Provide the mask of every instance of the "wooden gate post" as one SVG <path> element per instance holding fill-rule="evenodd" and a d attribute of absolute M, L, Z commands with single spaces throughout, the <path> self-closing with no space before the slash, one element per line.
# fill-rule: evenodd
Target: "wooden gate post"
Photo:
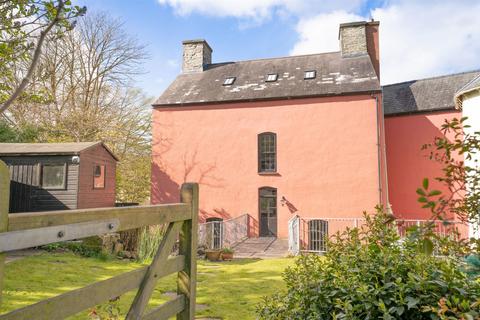
<path fill-rule="evenodd" d="M 8 222 L 9 201 L 10 185 L 10 181 L 9 172 L 8 168 L 4 162 L 0 160 L 0 232 L 7 232 Z M 2 294 L 4 278 L 5 254 L 0 253 L 0 306 L 2 301 Z"/>
<path fill-rule="evenodd" d="M 199 203 L 199 188 L 197 183 L 187 183 L 182 185 L 181 192 L 181 202 L 191 204 L 191 220 L 184 221 L 180 234 L 179 249 L 179 254 L 185 256 L 185 262 L 184 269 L 178 273 L 177 288 L 177 293 L 185 295 L 185 307 L 183 311 L 177 315 L 177 320 L 189 320 L 194 319 L 195 315 L 196 295 L 196 287 L 197 267 L 196 263 L 197 251 L 198 223 Z"/>

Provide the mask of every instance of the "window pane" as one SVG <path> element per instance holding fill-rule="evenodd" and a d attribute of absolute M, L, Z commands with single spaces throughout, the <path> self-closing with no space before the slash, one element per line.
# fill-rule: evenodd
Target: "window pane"
<path fill-rule="evenodd" d="M 276 193 L 277 195 L 276 189 L 270 188 L 261 188 L 259 194 L 260 213 L 262 214 L 266 213 L 268 217 L 275 217 L 277 213 L 276 210 L 276 200 L 277 202 Z"/>
<path fill-rule="evenodd" d="M 232 85 L 234 82 L 236 78 L 234 77 L 229 77 L 225 79 L 223 85 Z"/>
<path fill-rule="evenodd" d="M 305 71 L 304 75 L 304 79 L 314 79 L 316 76 L 316 71 L 314 70 L 310 71 Z"/>
<path fill-rule="evenodd" d="M 105 186 L 105 165 L 95 165 L 94 170 L 94 188 L 104 188 Z"/>
<path fill-rule="evenodd" d="M 262 197 L 260 199 L 260 208 L 262 212 L 265 212 L 267 210 L 268 204 L 266 200 L 267 200 L 266 198 Z"/>
<path fill-rule="evenodd" d="M 65 182 L 66 166 L 63 164 L 53 165 L 47 164 L 49 165 L 43 165 L 42 170 L 42 187 L 46 189 L 61 189 L 65 188 Z"/>
<path fill-rule="evenodd" d="M 276 172 L 276 138 L 275 134 L 271 133 L 267 133 L 259 135 L 259 172 Z"/>
<path fill-rule="evenodd" d="M 268 82 L 272 82 L 277 80 L 277 78 L 278 74 L 268 74 L 266 80 Z"/>
<path fill-rule="evenodd" d="M 276 189 L 270 188 L 261 188 L 260 191 L 260 196 L 267 198 L 270 197 L 275 197 L 276 195 Z"/>

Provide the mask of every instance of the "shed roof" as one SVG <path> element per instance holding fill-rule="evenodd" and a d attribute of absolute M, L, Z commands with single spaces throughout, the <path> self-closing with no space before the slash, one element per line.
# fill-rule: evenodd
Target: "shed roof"
<path fill-rule="evenodd" d="M 454 109 L 455 107 L 454 99 L 456 92 L 474 79 L 480 75 L 480 70 L 467 72 L 423 79 L 405 82 L 383 86 L 383 102 L 385 115 L 394 115 Z"/>
<path fill-rule="evenodd" d="M 107 146 L 101 141 L 95 142 L 82 142 L 60 143 L 0 143 L 0 156 L 8 156 L 31 155 L 79 155 L 81 152 L 98 145 L 102 145 L 112 156 L 115 160 L 119 160 Z"/>
<path fill-rule="evenodd" d="M 179 106 L 187 104 L 234 102 L 324 96 L 372 92 L 381 90 L 380 84 L 368 54 L 352 57 L 342 57 L 340 52 L 325 53 L 277 58 L 211 64 L 202 72 L 180 74 L 152 106 Z M 316 79 L 304 80 L 304 71 L 316 70 Z M 274 73 L 278 74 L 278 80 L 273 82 L 265 82 L 266 76 Z M 224 80 L 228 77 L 236 77 L 233 85 L 223 85 Z"/>

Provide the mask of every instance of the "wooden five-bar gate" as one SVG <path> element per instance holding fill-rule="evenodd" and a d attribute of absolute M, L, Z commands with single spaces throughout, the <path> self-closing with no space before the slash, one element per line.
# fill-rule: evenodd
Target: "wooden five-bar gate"
<path fill-rule="evenodd" d="M 62 319 L 115 298 L 127 292 L 139 288 L 125 319 L 167 319 L 176 315 L 177 319 L 193 319 L 195 311 L 198 198 L 198 184 L 184 184 L 181 189 L 181 203 L 175 204 L 132 207 L 89 209 L 45 212 L 8 214 L 9 188 L 9 173 L 4 163 L 0 161 L 0 304 L 5 264 L 5 252 L 38 246 L 56 242 L 82 238 L 152 225 L 168 224 L 167 231 L 159 246 L 152 263 L 148 266 L 59 295 L 10 312 L 0 316 L 0 320 L 9 319 L 36 319 L 45 320 Z M 165 303 L 151 310 L 145 310 L 158 279 L 174 273 L 178 273 L 177 286 L 177 296 Z M 179 255 L 171 256 L 172 250 L 178 238 Z"/>

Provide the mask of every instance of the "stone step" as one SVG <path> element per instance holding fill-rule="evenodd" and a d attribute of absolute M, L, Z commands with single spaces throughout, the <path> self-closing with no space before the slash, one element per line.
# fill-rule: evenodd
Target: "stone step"
<path fill-rule="evenodd" d="M 283 257 L 288 255 L 288 240 L 284 239 L 279 239 L 272 237 L 261 237 L 257 238 L 249 238 L 238 244 L 233 248 L 235 251 L 235 256 L 239 258 L 272 258 Z"/>

